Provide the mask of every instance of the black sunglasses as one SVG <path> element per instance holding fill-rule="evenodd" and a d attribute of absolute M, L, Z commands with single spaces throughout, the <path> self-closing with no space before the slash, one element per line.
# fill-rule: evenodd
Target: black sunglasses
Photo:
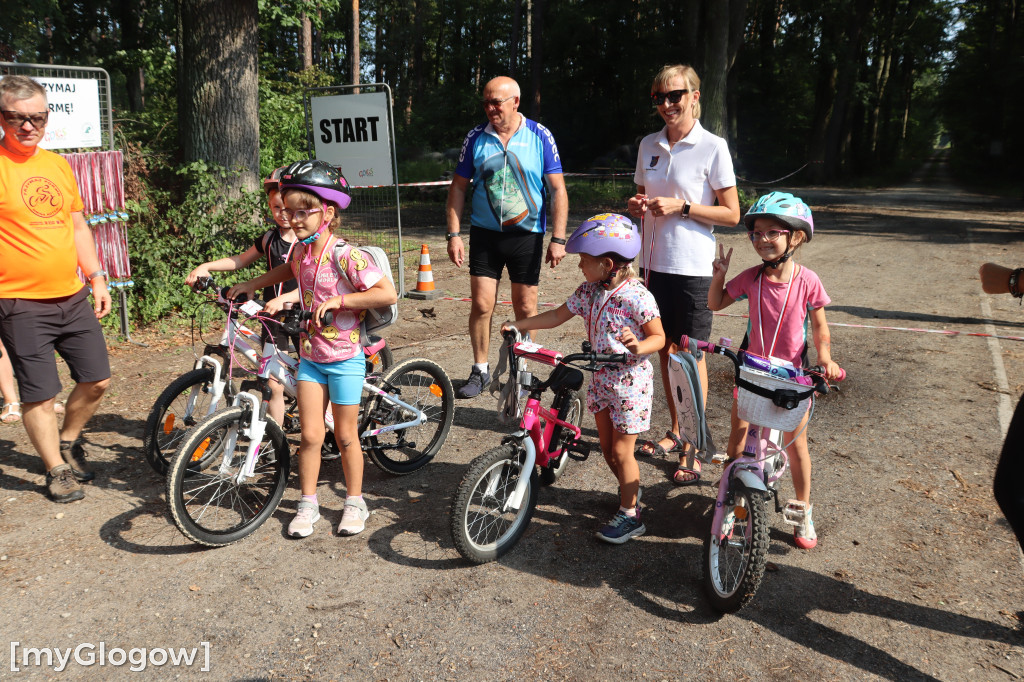
<path fill-rule="evenodd" d="M 673 104 L 679 103 L 684 95 L 688 94 L 691 91 L 688 89 L 681 89 L 668 92 L 651 92 L 651 101 L 653 106 L 657 106 L 662 105 L 665 101 L 667 99 Z"/>
<path fill-rule="evenodd" d="M 48 118 L 48 112 L 43 112 L 32 114 L 23 114 L 9 110 L 3 110 L 2 115 L 5 121 L 10 125 L 16 128 L 21 128 L 25 122 L 30 122 L 35 129 L 41 129 L 46 125 Z"/>

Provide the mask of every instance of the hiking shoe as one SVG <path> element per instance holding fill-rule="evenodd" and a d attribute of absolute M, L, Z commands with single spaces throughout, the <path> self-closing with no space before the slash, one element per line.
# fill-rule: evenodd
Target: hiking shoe
<path fill-rule="evenodd" d="M 80 440 L 78 439 L 72 441 L 60 441 L 60 449 L 61 455 L 65 463 L 69 465 L 75 478 L 81 482 L 87 482 L 95 479 L 95 474 L 87 462 L 83 446 Z"/>
<path fill-rule="evenodd" d="M 313 532 L 313 524 L 320 519 L 318 504 L 313 502 L 300 500 L 296 513 L 288 527 L 288 534 L 293 537 L 307 537 Z"/>
<path fill-rule="evenodd" d="M 463 386 L 459 387 L 456 391 L 456 397 L 464 399 L 472 398 L 477 396 L 483 391 L 484 387 L 490 383 L 491 379 L 489 372 L 483 372 L 474 367 L 469 378 Z"/>
<path fill-rule="evenodd" d="M 355 535 L 362 532 L 365 528 L 365 522 L 369 515 L 368 509 L 364 501 L 348 498 L 345 503 L 342 517 L 338 526 L 338 534 L 348 536 Z"/>
<path fill-rule="evenodd" d="M 642 522 L 639 515 L 633 518 L 620 510 L 616 514 L 610 523 L 599 530 L 596 534 L 597 538 L 609 543 L 618 544 L 624 543 L 630 539 L 641 535 L 647 530 Z"/>
<path fill-rule="evenodd" d="M 815 547 L 817 543 L 817 538 L 813 523 L 812 514 L 813 505 L 807 505 L 802 521 L 794 526 L 794 542 L 798 548 L 805 549 L 811 549 Z"/>
<path fill-rule="evenodd" d="M 79 484 L 75 479 L 71 466 L 67 464 L 60 464 L 46 473 L 46 484 L 49 497 L 55 502 L 64 503 L 84 499 L 84 492 Z"/>

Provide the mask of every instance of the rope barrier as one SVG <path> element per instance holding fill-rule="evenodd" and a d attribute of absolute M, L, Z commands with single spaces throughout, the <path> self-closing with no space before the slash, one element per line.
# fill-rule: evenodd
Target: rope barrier
<path fill-rule="evenodd" d="M 1024 341 L 1024 337 L 1020 336 L 1001 335 L 978 332 L 973 332 L 957 330 L 944 330 L 890 326 L 881 326 L 835 322 L 831 321 L 827 323 L 831 327 L 840 327 L 889 331 L 897 331 L 938 334 L 948 336 L 962 336 L 999 339 L 999 340 Z M 715 316 L 747 319 L 749 315 L 741 314 L 714 312 Z M 473 302 L 470 297 L 439 297 L 439 300 L 445 300 L 463 302 Z M 556 307 L 561 304 L 545 302 L 539 302 L 537 307 Z M 512 301 L 497 301 L 496 303 L 506 305 L 512 305 Z"/>
<path fill-rule="evenodd" d="M 737 175 L 737 180 L 741 180 L 749 184 L 758 185 L 770 185 L 775 184 L 795 175 L 805 169 L 809 165 L 809 161 L 796 170 L 786 175 L 774 180 L 761 182 L 750 180 Z"/>

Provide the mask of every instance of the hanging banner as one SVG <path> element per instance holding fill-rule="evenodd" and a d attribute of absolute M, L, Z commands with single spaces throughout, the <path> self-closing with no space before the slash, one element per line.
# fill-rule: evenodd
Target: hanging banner
<path fill-rule="evenodd" d="M 49 111 L 49 116 L 45 136 L 38 146 L 47 149 L 64 149 L 97 147 L 102 146 L 102 138 L 98 84 L 97 79 L 82 79 L 38 77 L 33 78 L 46 89 Z"/>
<path fill-rule="evenodd" d="M 351 186 L 393 185 L 390 132 L 388 126 L 388 101 L 386 92 L 376 93 L 311 97 L 310 108 L 313 126 L 315 158 L 339 166 Z"/>

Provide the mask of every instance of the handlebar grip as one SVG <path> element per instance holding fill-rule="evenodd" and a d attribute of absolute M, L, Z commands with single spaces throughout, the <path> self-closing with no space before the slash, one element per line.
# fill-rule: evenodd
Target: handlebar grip
<path fill-rule="evenodd" d="M 825 370 L 822 366 L 813 366 L 806 371 L 811 374 L 823 376 L 824 378 Z M 847 375 L 846 371 L 842 368 L 840 368 L 838 377 L 832 380 L 837 383 L 846 379 Z"/>
<path fill-rule="evenodd" d="M 707 341 L 702 341 L 698 339 L 692 339 L 699 350 L 709 353 L 714 354 L 717 352 L 717 348 L 714 343 Z M 679 348 L 689 351 L 691 341 L 691 337 L 683 333 L 679 342 Z"/>

